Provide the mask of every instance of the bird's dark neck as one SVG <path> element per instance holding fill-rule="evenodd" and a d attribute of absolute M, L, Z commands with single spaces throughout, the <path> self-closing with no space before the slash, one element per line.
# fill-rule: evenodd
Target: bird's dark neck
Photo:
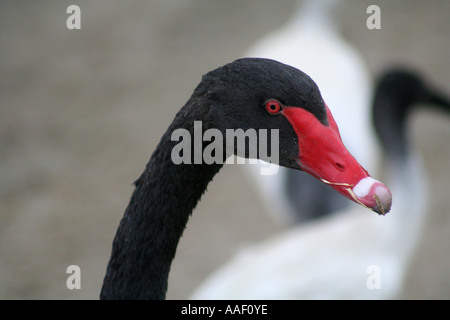
<path fill-rule="evenodd" d="M 375 130 L 386 155 L 392 163 L 396 162 L 400 164 L 406 160 L 411 152 L 407 133 L 408 119 L 413 109 L 422 104 L 426 104 L 447 112 L 450 110 L 450 103 L 448 98 L 441 93 L 430 88 L 419 78 L 415 75 L 408 72 L 400 71 L 393 71 L 384 76 L 377 86 L 375 90 L 372 112 Z"/>
<path fill-rule="evenodd" d="M 221 164 L 174 164 L 171 158 L 171 151 L 176 142 L 171 141 L 171 135 L 174 129 L 184 128 L 192 132 L 193 119 L 185 119 L 181 123 L 178 116 L 164 135 L 141 176 L 135 183 L 136 187 L 127 208 L 121 221 L 113 243 L 112 253 L 105 277 L 101 294 L 101 299 L 165 299 L 169 271 L 180 238 L 190 215 L 209 183 L 222 166 Z"/>

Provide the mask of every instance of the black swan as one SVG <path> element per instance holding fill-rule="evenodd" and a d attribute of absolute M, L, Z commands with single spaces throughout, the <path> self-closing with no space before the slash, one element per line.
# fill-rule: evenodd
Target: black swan
<path fill-rule="evenodd" d="M 364 215 L 358 207 L 342 210 L 321 219 L 302 224 L 243 250 L 205 280 L 192 295 L 192 299 L 392 299 L 399 298 L 412 254 L 416 246 L 427 210 L 427 179 L 421 164 L 421 157 L 409 140 L 407 123 L 413 109 L 417 107 L 437 108 L 450 114 L 450 100 L 426 83 L 418 72 L 402 68 L 394 68 L 382 74 L 377 81 L 372 102 L 372 117 L 376 134 L 381 144 L 384 156 L 384 168 L 388 169 L 389 184 L 395 199 L 389 215 L 383 219 L 376 219 L 371 215 Z"/>
<path fill-rule="evenodd" d="M 315 83 L 304 72 L 273 60 L 245 58 L 240 59 L 207 73 L 194 91 L 191 97 L 178 113 L 153 153 L 142 175 L 135 183 L 135 189 L 116 233 L 100 296 L 101 299 L 165 299 L 169 271 L 179 241 L 191 213 L 212 179 L 222 166 L 227 155 L 224 149 L 222 162 L 209 164 L 202 162 L 195 164 L 174 164 L 171 152 L 178 142 L 172 140 L 172 133 L 181 127 L 194 135 L 194 121 L 202 121 L 202 130 L 219 129 L 225 137 L 226 129 L 279 129 L 279 165 L 304 171 L 323 181 L 351 200 L 380 214 L 384 214 L 390 210 L 392 200 L 390 190 L 380 182 L 372 178 L 345 148 L 341 141 L 338 128 Z M 258 147 L 249 145 L 240 156 L 248 156 L 251 150 Z M 193 145 L 193 154 L 199 147 Z M 264 153 L 258 150 L 257 157 Z M 203 143 L 200 152 L 206 147 Z M 266 150 L 267 154 L 274 150 Z"/>

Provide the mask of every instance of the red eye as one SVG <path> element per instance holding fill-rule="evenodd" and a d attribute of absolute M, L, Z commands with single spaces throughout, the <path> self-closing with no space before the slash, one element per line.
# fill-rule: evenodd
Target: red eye
<path fill-rule="evenodd" d="M 280 102 L 276 100 L 270 100 L 265 103 L 265 105 L 266 111 L 270 114 L 277 114 L 282 110 L 282 106 Z"/>

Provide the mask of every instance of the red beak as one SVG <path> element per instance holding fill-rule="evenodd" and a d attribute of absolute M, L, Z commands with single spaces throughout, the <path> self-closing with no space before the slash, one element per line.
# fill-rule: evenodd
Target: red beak
<path fill-rule="evenodd" d="M 303 108 L 295 107 L 284 107 L 282 113 L 286 117 L 293 127 L 298 137 L 299 151 L 298 164 L 302 170 L 319 179 L 323 182 L 329 185 L 349 199 L 380 214 L 384 214 L 390 211 L 392 200 L 392 196 L 388 188 L 382 183 L 372 178 L 368 173 L 355 159 L 346 148 L 343 143 L 336 123 L 328 107 L 325 104 L 327 111 L 328 125 L 323 124 L 311 113 Z"/>

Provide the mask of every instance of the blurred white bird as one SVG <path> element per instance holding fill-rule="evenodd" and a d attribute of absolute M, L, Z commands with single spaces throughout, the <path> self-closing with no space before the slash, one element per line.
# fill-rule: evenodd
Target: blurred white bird
<path fill-rule="evenodd" d="M 312 1 L 300 2 L 293 16 L 286 26 L 266 36 L 249 49 L 245 56 L 271 58 L 293 66 L 307 73 L 318 85 L 325 102 L 331 109 L 339 127 L 342 139 L 347 148 L 369 173 L 374 172 L 379 161 L 378 145 L 371 131 L 369 102 L 372 83 L 368 71 L 362 58 L 355 49 L 340 36 L 335 21 L 335 11 L 339 2 L 335 0 L 316 0 Z M 277 166 L 275 175 L 261 175 L 261 167 L 256 165 L 246 165 L 243 170 L 258 191 L 268 211 L 275 219 L 284 224 L 320 217 L 352 205 L 330 187 L 305 174 Z"/>

